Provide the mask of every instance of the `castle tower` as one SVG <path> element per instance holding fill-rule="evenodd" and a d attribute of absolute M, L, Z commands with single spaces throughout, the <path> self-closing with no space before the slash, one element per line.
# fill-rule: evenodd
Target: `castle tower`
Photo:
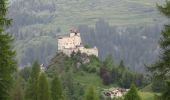
<path fill-rule="evenodd" d="M 70 34 L 66 36 L 60 37 L 58 39 L 58 51 L 61 52 L 65 53 L 66 55 L 70 56 L 73 51 L 75 52 L 80 51 L 82 53 L 86 53 L 88 55 L 93 55 L 98 56 L 98 50 L 95 46 L 95 48 L 84 48 L 84 46 L 82 44 L 81 37 L 79 31 L 75 29 L 71 29 L 73 30 L 70 30 Z"/>

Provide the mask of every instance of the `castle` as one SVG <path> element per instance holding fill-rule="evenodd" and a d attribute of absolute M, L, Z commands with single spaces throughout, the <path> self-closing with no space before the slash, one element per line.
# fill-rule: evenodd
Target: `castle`
<path fill-rule="evenodd" d="M 85 48 L 82 44 L 80 33 L 76 30 L 74 29 L 75 30 L 71 30 L 69 35 L 65 36 L 61 35 L 63 36 L 58 36 L 58 52 L 62 52 L 67 55 L 70 56 L 72 52 L 76 52 L 81 51 L 79 52 L 84 53 L 88 55 L 94 55 L 98 57 L 98 49 L 96 47 L 92 48 Z"/>

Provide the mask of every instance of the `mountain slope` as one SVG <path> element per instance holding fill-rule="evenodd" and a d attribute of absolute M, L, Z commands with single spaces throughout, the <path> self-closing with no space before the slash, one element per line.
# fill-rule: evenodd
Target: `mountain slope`
<path fill-rule="evenodd" d="M 139 0 L 90 0 L 35 0 L 18 0 L 18 3 L 16 0 L 11 6 L 10 13 L 14 18 L 14 22 L 16 22 L 16 24 L 22 25 L 27 24 L 25 25 L 32 24 L 47 24 L 46 26 L 60 27 L 63 29 L 65 29 L 69 27 L 76 26 L 81 24 L 85 24 L 94 25 L 96 21 L 100 18 L 103 18 L 107 20 L 112 24 L 114 25 L 131 24 L 146 23 L 150 23 L 157 22 L 163 19 L 161 19 L 161 17 L 156 8 L 156 3 L 162 1 L 160 0 L 149 0 L 145 1 Z M 18 21 L 17 19 L 16 17 L 18 17 Z"/>
<path fill-rule="evenodd" d="M 88 44 L 92 46 L 97 45 L 99 49 L 101 58 L 104 58 L 107 54 L 112 54 L 118 63 L 121 59 L 125 60 L 126 64 L 133 69 L 137 69 L 142 67 L 144 63 L 151 63 L 155 58 L 158 52 L 157 46 L 157 42 L 159 38 L 159 34 L 162 28 L 162 23 L 165 23 L 167 21 L 157 10 L 155 6 L 157 2 L 158 3 L 162 2 L 162 0 L 14 0 L 10 5 L 9 11 L 9 15 L 13 20 L 13 25 L 10 29 L 10 31 L 16 38 L 15 48 L 17 51 L 17 57 L 20 66 L 28 65 L 37 59 L 42 63 L 47 65 L 50 58 L 54 55 L 57 50 L 56 34 L 59 34 L 67 32 L 73 27 L 79 27 L 82 34 L 84 44 Z M 100 22 L 103 18 L 106 22 Z M 152 52 L 153 48 L 157 51 Z M 144 37 L 144 40 L 140 39 Z"/>

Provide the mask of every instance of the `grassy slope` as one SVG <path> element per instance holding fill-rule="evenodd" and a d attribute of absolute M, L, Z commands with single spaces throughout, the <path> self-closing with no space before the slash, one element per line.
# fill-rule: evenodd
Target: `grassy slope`
<path fill-rule="evenodd" d="M 93 85 L 94 86 L 103 87 L 102 82 L 100 78 L 100 76 L 99 78 L 96 74 L 92 74 L 84 73 L 83 75 L 79 75 L 75 74 L 75 76 L 74 76 L 76 81 L 79 82 L 84 85 Z"/>
<path fill-rule="evenodd" d="M 154 100 L 154 93 L 150 92 L 139 92 L 140 96 L 141 96 L 142 100 Z"/>
<path fill-rule="evenodd" d="M 78 82 L 86 86 L 93 85 L 91 86 L 96 86 L 97 90 L 99 90 L 99 91 L 104 88 L 107 88 L 114 87 L 114 85 L 109 86 L 105 86 L 102 84 L 102 80 L 95 74 L 83 73 L 84 74 L 80 73 L 77 73 L 79 74 L 75 74 L 74 79 Z M 156 93 L 151 92 L 150 89 L 150 85 L 147 85 L 149 86 L 145 86 L 147 87 L 145 88 L 141 90 L 140 89 L 139 95 L 141 96 L 142 100 L 154 100 L 154 94 Z"/>
<path fill-rule="evenodd" d="M 152 86 L 151 88 L 152 84 L 150 84 L 146 86 L 142 89 L 140 90 L 143 92 L 152 92 Z"/>
<path fill-rule="evenodd" d="M 93 74 L 87 73 L 82 73 L 84 74 L 80 73 L 77 73 L 79 74 L 74 74 L 74 78 L 76 81 L 81 83 L 82 84 L 87 86 L 91 85 L 96 87 L 97 88 L 102 89 L 111 87 L 115 87 L 115 85 L 113 84 L 109 86 L 106 86 L 102 84 L 102 80 L 101 79 L 98 75 L 91 73 Z"/>
<path fill-rule="evenodd" d="M 94 26 L 95 22 L 100 18 L 104 18 L 106 20 L 110 22 L 110 24 L 117 25 L 123 25 L 147 23 L 153 23 L 161 21 L 162 22 L 163 21 L 161 16 L 158 12 L 156 8 L 156 3 L 157 3 L 163 0 L 56 0 L 38 0 L 44 2 L 44 4 L 46 4 L 50 3 L 54 4 L 56 8 L 56 12 L 51 13 L 45 10 L 45 11 L 33 13 L 31 12 L 35 12 L 29 9 L 29 6 L 31 7 L 31 3 L 27 8 L 28 8 L 27 12 L 30 14 L 33 14 L 33 16 L 46 16 L 51 15 L 55 16 L 51 22 L 47 24 L 42 24 L 48 29 L 59 27 L 60 27 L 65 30 L 67 30 L 71 27 L 77 26 L 81 24 L 87 24 L 93 26 Z M 24 0 L 25 4 L 28 0 Z"/>
<path fill-rule="evenodd" d="M 139 94 L 141 95 L 142 99 L 143 100 L 154 100 L 154 96 L 155 94 L 159 94 L 160 93 L 156 93 L 152 92 L 152 88 L 151 85 L 153 84 L 150 84 L 144 87 L 144 88 L 140 90 Z"/>
<path fill-rule="evenodd" d="M 116 25 L 136 24 L 141 23 L 153 23 L 154 21 L 154 19 L 160 20 L 160 16 L 161 17 L 157 11 L 156 6 L 155 8 L 156 2 L 161 1 L 159 0 L 149 0 L 145 1 L 139 0 L 108 0 L 104 1 L 92 0 L 73 0 L 69 1 L 65 0 L 58 0 L 56 3 L 56 4 L 60 9 L 58 17 L 56 17 L 54 23 L 52 24 L 56 24 L 63 25 L 63 27 L 75 26 L 81 24 L 85 24 L 94 25 L 94 21 L 95 23 L 99 18 L 103 18 L 109 21 L 111 24 Z"/>

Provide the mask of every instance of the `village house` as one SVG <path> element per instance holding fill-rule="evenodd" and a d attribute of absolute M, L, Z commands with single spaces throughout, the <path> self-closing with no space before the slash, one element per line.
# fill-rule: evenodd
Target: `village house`
<path fill-rule="evenodd" d="M 110 99 L 122 97 L 128 90 L 129 89 L 117 88 L 111 88 L 109 89 L 104 89 L 104 92 L 103 90 L 102 95 L 106 98 L 112 98 Z"/>

